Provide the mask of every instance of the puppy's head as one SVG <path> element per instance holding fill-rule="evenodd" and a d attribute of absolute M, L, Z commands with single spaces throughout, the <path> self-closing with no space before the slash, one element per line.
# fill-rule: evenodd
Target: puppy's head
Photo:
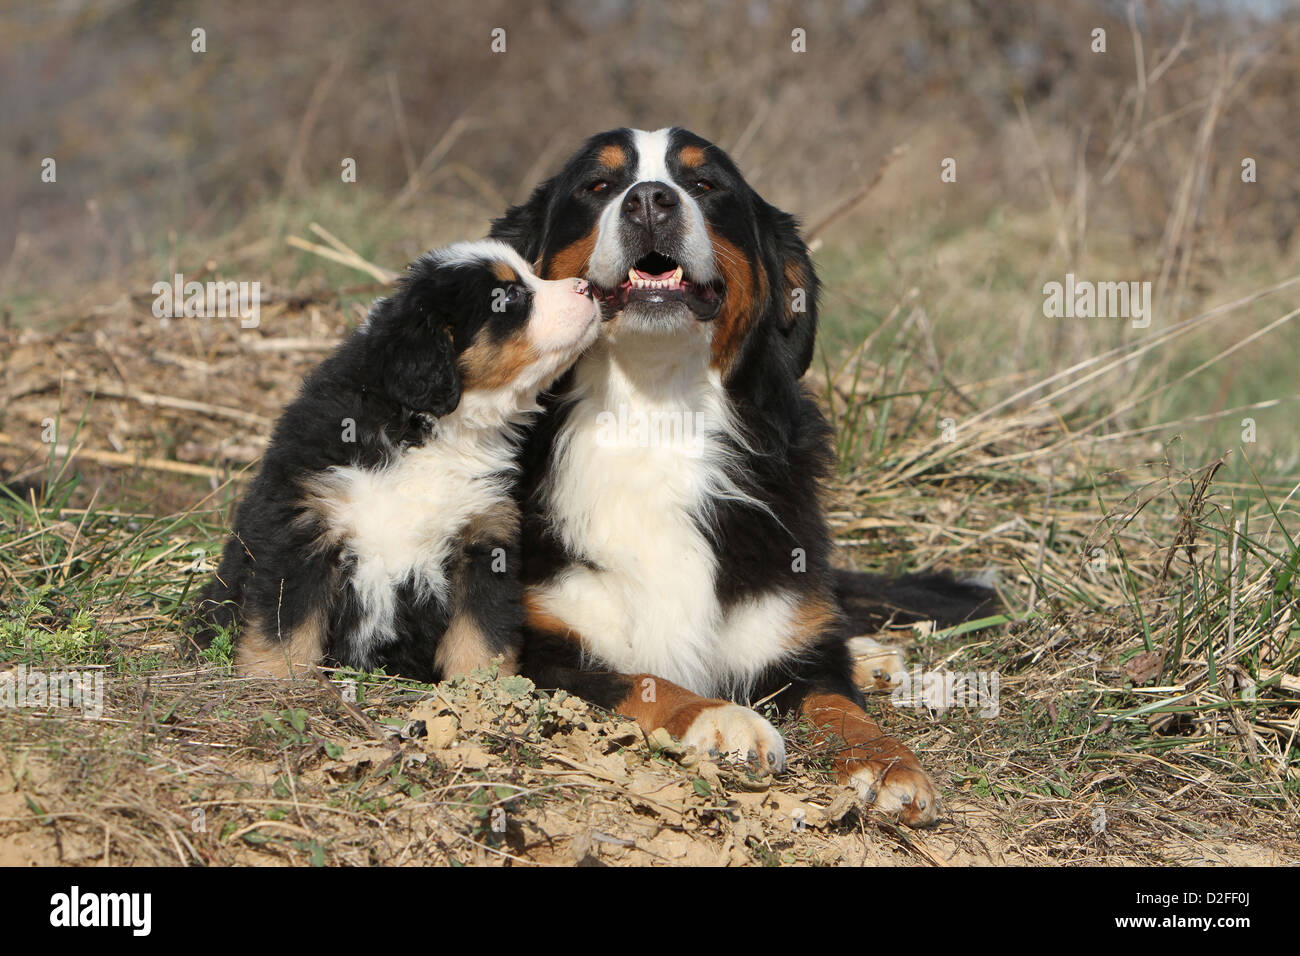
<path fill-rule="evenodd" d="M 622 128 L 594 136 L 570 159 L 559 174 L 539 186 L 527 202 L 512 208 L 493 224 L 492 236 L 509 242 L 547 278 L 582 276 L 589 280 L 612 332 L 685 335 L 706 326 L 712 364 L 726 374 L 735 373 L 748 354 L 770 342 L 798 375 L 805 371 L 811 359 L 816 320 L 817 278 L 793 218 L 761 200 L 723 150 L 687 130 L 672 128 L 649 132 Z"/>
<path fill-rule="evenodd" d="M 505 406 L 530 398 L 549 385 L 597 337 L 600 310 L 591 297 L 588 282 L 580 279 L 545 280 L 536 276 L 526 261 L 503 242 L 487 240 L 457 244 L 425 254 L 411 265 L 396 294 L 378 304 L 366 324 L 366 338 L 378 357 L 378 385 L 396 402 L 415 411 L 442 417 L 457 407 L 464 393 L 500 393 Z"/>

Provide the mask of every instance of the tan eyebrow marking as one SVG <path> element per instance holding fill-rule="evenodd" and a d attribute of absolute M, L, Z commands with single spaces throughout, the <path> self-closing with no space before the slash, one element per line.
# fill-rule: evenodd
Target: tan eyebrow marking
<path fill-rule="evenodd" d="M 499 260 L 493 262 L 491 267 L 493 275 L 499 280 L 509 282 L 515 282 L 519 281 L 519 276 L 511 266 L 504 262 Z"/>
<path fill-rule="evenodd" d="M 598 154 L 599 161 L 605 166 L 611 169 L 618 169 L 625 165 L 627 159 L 626 154 L 623 148 L 614 144 L 610 144 L 603 147 Z"/>
<path fill-rule="evenodd" d="M 698 167 L 703 164 L 705 160 L 705 153 L 703 148 L 695 145 L 690 145 L 683 148 L 679 153 L 679 157 L 683 165 L 692 168 Z"/>

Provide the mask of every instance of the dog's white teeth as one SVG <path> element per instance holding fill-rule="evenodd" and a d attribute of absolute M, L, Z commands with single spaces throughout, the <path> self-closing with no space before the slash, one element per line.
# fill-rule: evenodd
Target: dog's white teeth
<path fill-rule="evenodd" d="M 652 279 L 639 276 L 634 267 L 629 270 L 628 279 L 632 287 L 640 289 L 663 290 L 680 287 L 683 279 L 683 271 L 681 267 L 676 268 L 671 279 Z"/>

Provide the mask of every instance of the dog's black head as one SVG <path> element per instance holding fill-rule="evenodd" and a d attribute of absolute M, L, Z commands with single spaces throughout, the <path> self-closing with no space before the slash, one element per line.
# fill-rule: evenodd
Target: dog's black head
<path fill-rule="evenodd" d="M 811 359 L 816 322 L 817 278 L 793 218 L 766 203 L 749 185 L 722 149 L 681 128 L 649 132 L 621 128 L 592 137 L 556 176 L 537 187 L 530 199 L 494 222 L 491 235 L 510 243 L 548 279 L 579 275 L 589 280 L 605 316 L 622 330 L 660 334 L 686 331 L 702 322 L 711 324 L 711 363 L 727 377 L 738 375 L 750 354 L 778 352 L 796 376 L 805 372 Z"/>
<path fill-rule="evenodd" d="M 369 357 L 376 386 L 404 408 L 440 417 L 457 408 L 463 394 L 478 390 L 505 407 L 514 405 L 516 397 L 536 393 L 564 370 L 596 337 L 598 313 L 585 282 L 539 280 L 526 261 L 504 243 L 489 240 L 455 245 L 426 254 L 412 263 L 396 294 L 376 304 L 360 341 Z"/>

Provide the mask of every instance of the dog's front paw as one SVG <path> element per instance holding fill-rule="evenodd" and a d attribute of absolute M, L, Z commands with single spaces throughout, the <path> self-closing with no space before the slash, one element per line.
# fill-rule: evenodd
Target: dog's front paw
<path fill-rule="evenodd" d="M 919 765 L 895 756 L 856 761 L 848 780 L 862 803 L 877 810 L 897 814 L 904 824 L 916 828 L 932 827 L 937 820 L 940 808 L 939 793 L 934 783 Z"/>
<path fill-rule="evenodd" d="M 869 637 L 859 636 L 849 640 L 848 645 L 853 661 L 853 679 L 856 686 L 867 691 L 890 691 L 900 685 L 900 675 L 907 670 L 902 652 L 896 647 L 885 645 Z"/>
<path fill-rule="evenodd" d="M 700 752 L 755 763 L 775 773 L 784 770 L 786 762 L 785 745 L 780 733 L 764 718 L 751 709 L 737 704 L 718 701 L 703 708 L 679 736 L 683 744 L 696 747 Z"/>

